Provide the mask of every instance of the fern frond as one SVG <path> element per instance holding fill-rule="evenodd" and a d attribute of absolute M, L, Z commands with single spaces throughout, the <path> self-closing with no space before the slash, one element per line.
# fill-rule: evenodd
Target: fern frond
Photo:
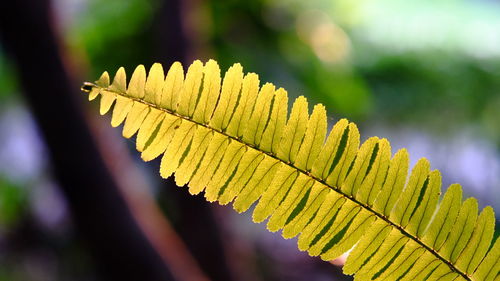
<path fill-rule="evenodd" d="M 175 173 L 176 183 L 180 186 L 187 184 L 192 195 L 204 192 L 207 200 L 227 204 L 231 202 L 238 212 L 246 211 L 257 201 L 253 214 L 254 222 L 267 221 L 269 231 L 281 230 L 284 238 L 298 237 L 298 248 L 329 261 L 352 248 L 344 268 L 345 273 L 354 274 L 357 280 L 498 280 L 500 267 L 500 245 L 498 239 L 491 248 L 495 219 L 492 207 L 486 207 L 478 217 L 477 199 L 469 198 L 462 202 L 462 191 L 459 185 L 450 186 L 439 203 L 442 179 L 438 170 L 431 171 L 429 161 L 420 159 L 408 176 L 409 155 L 403 148 L 392 156 L 390 144 L 386 139 L 370 138 L 360 146 L 360 136 L 356 125 L 344 119 L 338 120 L 327 137 L 327 121 L 325 107 L 317 104 L 309 115 L 307 98 L 301 96 L 295 100 L 288 117 L 288 96 L 285 90 L 268 83 L 260 87 L 258 76 L 252 73 L 244 74 L 241 65 L 235 64 L 227 71 L 221 84 L 220 68 L 214 60 L 204 63 L 195 60 L 185 75 L 181 64 L 174 63 L 165 76 L 162 66 L 154 63 L 147 76 L 144 66 L 137 66 L 127 86 L 124 68 L 119 68 L 111 84 L 107 71 L 94 83 L 85 83 L 82 88 L 92 100 L 101 95 L 100 113 L 104 114 L 113 108 L 111 123 L 114 128 L 124 122 L 123 136 L 127 138 L 137 135 L 137 148 L 146 162 L 163 155 L 159 174 L 166 178 Z"/>

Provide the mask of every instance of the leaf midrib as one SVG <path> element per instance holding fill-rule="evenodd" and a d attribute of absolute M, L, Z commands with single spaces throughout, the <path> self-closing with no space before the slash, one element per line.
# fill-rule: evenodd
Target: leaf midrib
<path fill-rule="evenodd" d="M 246 143 L 240 138 L 229 135 L 224 132 L 211 127 L 209 125 L 197 122 L 189 117 L 181 115 L 177 113 L 141 99 L 129 96 L 121 92 L 118 92 L 107 87 L 102 87 L 96 84 L 87 82 L 85 83 L 93 86 L 124 97 L 137 102 L 150 106 L 154 108 L 183 119 L 221 134 L 229 138 L 239 142 L 257 151 L 275 159 L 286 165 L 297 170 L 303 174 L 328 187 L 347 199 L 359 205 L 375 215 L 393 227 L 397 229 L 404 235 L 411 239 L 423 247 L 448 266 L 453 271 L 461 275 L 465 279 L 469 281 L 473 281 L 470 276 L 455 267 L 455 265 L 443 257 L 437 252 L 417 237 L 409 233 L 401 226 L 394 223 L 387 217 L 379 213 L 369 206 L 346 194 L 340 190 L 328 184 L 323 180 L 316 177 L 309 172 L 301 169 L 288 162 L 283 161 L 270 152 L 263 151 L 251 144 Z"/>

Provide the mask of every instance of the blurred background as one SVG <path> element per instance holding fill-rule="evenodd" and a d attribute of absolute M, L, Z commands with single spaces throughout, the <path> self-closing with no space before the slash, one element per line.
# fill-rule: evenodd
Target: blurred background
<path fill-rule="evenodd" d="M 262 82 L 269 81 L 288 90 L 290 96 L 306 95 L 312 104 L 323 103 L 328 108 L 330 125 L 343 116 L 358 123 L 363 141 L 373 135 L 390 139 L 393 150 L 408 147 L 413 165 L 421 157 L 429 158 L 433 168 L 442 170 L 444 188 L 455 181 L 462 184 L 465 196 L 477 197 L 480 209 L 489 204 L 500 212 L 500 1 L 449 0 L 445 1 L 415 0 L 310 0 L 260 0 L 256 1 L 176 0 L 6 0 L 1 3 L 0 30 L 0 280 L 244 280 L 352 280 L 341 273 L 342 259 L 327 263 L 297 250 L 295 239 L 285 240 L 277 233 L 268 233 L 263 224 L 252 224 L 250 212 L 239 215 L 229 207 L 206 203 L 202 196 L 189 196 L 187 191 L 158 176 L 159 160 L 143 164 L 132 140 L 123 140 L 120 130 L 109 127 L 109 117 L 100 117 L 95 104 L 90 104 L 78 89 L 82 81 L 94 81 L 105 69 L 112 73 L 122 65 L 130 73 L 136 65 L 180 61 L 187 65 L 195 59 L 217 59 L 223 71 L 236 62 L 242 63 L 246 71 L 259 73 Z"/>

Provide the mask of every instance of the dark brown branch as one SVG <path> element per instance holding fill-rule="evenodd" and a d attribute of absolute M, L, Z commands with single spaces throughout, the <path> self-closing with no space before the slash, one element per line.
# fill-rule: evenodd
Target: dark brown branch
<path fill-rule="evenodd" d="M 61 57 L 55 34 L 50 24 L 50 4 L 48 0 L 28 1 L 24 0 L 3 1 L 1 5 L 2 15 L 0 19 L 0 34 L 2 42 L 17 68 L 26 99 L 33 113 L 49 151 L 55 175 L 68 201 L 76 226 L 99 266 L 105 280 L 172 280 L 171 275 L 160 257 L 138 227 L 99 153 L 85 121 L 74 90 L 76 89 L 70 81 L 70 77 Z"/>
<path fill-rule="evenodd" d="M 96 116 L 90 123 L 105 161 L 116 181 L 134 217 L 149 240 L 168 266 L 176 280 L 181 281 L 209 281 L 181 238 L 172 227 L 170 222 L 162 212 L 151 192 L 151 187 L 148 185 L 143 173 L 138 169 L 133 161 L 131 153 L 116 130 L 110 130 L 107 120 Z"/>
<path fill-rule="evenodd" d="M 220 228 L 213 212 L 213 207 L 200 196 L 191 196 L 185 189 L 177 187 L 171 177 L 165 181 L 165 186 L 163 190 L 163 197 L 170 199 L 170 203 L 175 204 L 176 218 L 171 219 L 176 229 L 185 242 L 202 269 L 212 280 L 223 281 L 229 281 L 234 280 L 225 252 L 224 245 L 222 241 Z M 194 23 L 188 22 L 194 18 L 190 14 L 200 3 L 196 0 L 162 0 L 156 14 L 154 24 L 155 44 L 157 51 L 155 55 L 155 61 L 159 62 L 168 67 L 173 61 L 179 61 L 188 66 L 194 56 L 198 58 L 199 54 L 194 54 L 195 45 L 194 38 L 201 36 L 192 28 Z"/>

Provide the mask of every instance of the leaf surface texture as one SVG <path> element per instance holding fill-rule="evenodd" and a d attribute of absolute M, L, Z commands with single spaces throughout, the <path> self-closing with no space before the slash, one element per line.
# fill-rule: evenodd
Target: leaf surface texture
<path fill-rule="evenodd" d="M 123 123 L 123 136 L 127 138 L 137 135 L 136 146 L 145 162 L 162 156 L 160 175 L 165 178 L 174 174 L 179 187 L 187 184 L 190 194 L 204 193 L 207 200 L 227 204 L 232 203 L 236 211 L 243 212 L 255 205 L 252 218 L 257 222 L 267 221 L 269 231 L 281 231 L 285 239 L 297 236 L 299 249 L 326 260 L 333 259 L 351 249 L 344 269 L 345 274 L 354 274 L 356 280 L 499 280 L 500 242 L 492 243 L 495 220 L 493 210 L 488 206 L 478 215 L 477 201 L 472 197 L 462 201 L 461 187 L 455 183 L 441 196 L 441 177 L 438 170 L 431 171 L 429 161 L 421 158 L 409 173 L 409 155 L 403 148 L 393 155 L 388 140 L 372 137 L 361 144 L 359 131 L 354 123 L 341 119 L 327 132 L 327 115 L 323 105 L 315 105 L 310 114 L 308 100 L 301 95 L 288 108 L 288 95 L 286 91 L 269 83 L 259 86 L 259 77 L 253 73 L 244 73 L 241 64 L 236 64 L 229 68 L 222 79 L 219 65 L 211 59 L 206 64 L 196 60 L 185 73 L 180 63 L 174 63 L 167 72 L 160 64 L 154 64 L 147 74 L 144 66 L 138 65 L 127 85 L 125 70 L 120 67 L 111 83 L 107 71 L 94 83 L 86 83 L 84 89 L 92 100 L 101 94 L 100 113 L 112 112 L 111 124 L 115 127 Z"/>

